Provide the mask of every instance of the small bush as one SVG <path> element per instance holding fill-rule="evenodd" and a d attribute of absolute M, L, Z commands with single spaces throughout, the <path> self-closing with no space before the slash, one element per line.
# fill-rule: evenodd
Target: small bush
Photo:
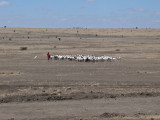
<path fill-rule="evenodd" d="M 9 38 L 9 41 L 13 40 L 11 39 L 13 38 Z"/>
<path fill-rule="evenodd" d="M 20 47 L 20 50 L 27 50 L 29 48 L 25 47 Z"/>
<path fill-rule="evenodd" d="M 61 39 L 62 38 L 58 38 L 59 42 Z"/>
<path fill-rule="evenodd" d="M 120 51 L 120 49 L 116 49 L 115 51 Z"/>

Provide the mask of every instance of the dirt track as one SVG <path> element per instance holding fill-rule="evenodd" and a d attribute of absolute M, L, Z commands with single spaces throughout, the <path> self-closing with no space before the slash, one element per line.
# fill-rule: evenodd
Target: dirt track
<path fill-rule="evenodd" d="M 137 109 L 133 109 L 129 112 L 124 111 L 124 115 L 133 115 L 139 112 L 138 107 L 142 102 L 144 100 L 151 100 L 152 104 L 139 107 L 144 116 L 150 116 L 157 118 L 160 114 L 157 110 L 158 110 L 160 91 L 160 30 L 146 29 L 70 29 L 8 29 L 0 28 L 0 97 L 0 106 L 1 110 L 0 115 L 7 119 L 14 117 L 16 120 L 16 117 L 21 119 L 23 116 L 15 116 L 13 112 L 19 109 L 18 107 L 14 107 L 16 101 L 20 107 L 35 104 L 35 110 L 41 104 L 43 104 L 47 114 L 47 106 L 44 104 L 49 104 L 54 105 L 56 101 L 62 100 L 56 104 L 64 103 L 65 104 L 72 104 L 72 102 L 84 105 L 89 108 L 91 106 L 89 101 L 96 99 L 97 106 L 95 111 L 101 111 L 101 107 L 100 103 L 103 102 L 103 97 L 111 103 L 115 101 L 114 110 L 112 111 L 102 111 L 101 115 L 106 112 L 115 113 L 121 113 L 119 110 L 126 107 L 130 108 L 129 104 L 132 104 L 132 100 L 135 99 L 137 104 Z M 121 57 L 121 61 L 111 62 L 90 62 L 88 63 L 64 60 L 66 61 L 57 61 L 53 60 L 47 61 L 46 54 L 49 51 L 52 55 L 59 54 L 65 55 L 68 54 L 79 54 L 100 56 L 103 55 L 117 57 Z M 51 118 L 68 119 L 67 115 L 74 119 L 80 114 L 75 112 L 74 117 L 71 112 L 63 116 L 60 111 L 55 117 L 54 115 L 48 117 L 46 116 L 37 117 L 42 113 L 38 113 L 33 117 L 38 119 L 43 118 Z M 90 111 L 86 111 L 87 116 L 81 116 L 82 118 L 86 118 L 94 117 L 90 114 L 92 110 Z M 25 114 L 23 118 L 30 119 L 34 118 Z M 12 110 L 8 111 L 2 106 L 6 106 Z M 145 110 L 155 111 L 148 114 Z M 21 50 L 21 47 L 27 47 L 27 50 Z M 122 104 L 123 99 L 128 104 Z M 74 104 L 69 108 L 74 110 Z M 24 114 L 28 111 L 28 109 L 24 109 Z M 83 111 L 79 106 L 77 110 Z M 50 109 L 53 114 L 55 109 Z M 65 111 L 68 107 L 62 107 Z M 136 116 L 133 117 L 136 119 L 141 119 Z M 39 56 L 35 60 L 34 56 Z M 107 110 L 112 108 L 111 105 Z M 8 114 L 8 118 L 4 116 Z M 87 103 L 80 101 L 87 101 Z"/>

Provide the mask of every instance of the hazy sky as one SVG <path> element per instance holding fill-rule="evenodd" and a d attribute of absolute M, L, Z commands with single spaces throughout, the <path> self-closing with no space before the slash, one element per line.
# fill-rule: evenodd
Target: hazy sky
<path fill-rule="evenodd" d="M 15 27 L 48 28 L 71 28 L 75 27 L 92 28 L 135 28 L 136 26 L 140 28 L 160 28 L 160 0 L 0 0 L 0 27 L 6 26 L 9 27 Z"/>

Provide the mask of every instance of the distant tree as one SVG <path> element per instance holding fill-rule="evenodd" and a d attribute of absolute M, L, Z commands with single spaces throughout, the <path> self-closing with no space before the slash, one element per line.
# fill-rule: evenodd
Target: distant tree
<path fill-rule="evenodd" d="M 7 26 L 4 26 L 5 29 Z"/>

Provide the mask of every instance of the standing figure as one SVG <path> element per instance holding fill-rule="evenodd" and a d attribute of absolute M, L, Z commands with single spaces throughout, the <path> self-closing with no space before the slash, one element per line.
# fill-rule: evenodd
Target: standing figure
<path fill-rule="evenodd" d="M 50 53 L 48 51 L 47 55 L 48 61 L 50 58 Z"/>

